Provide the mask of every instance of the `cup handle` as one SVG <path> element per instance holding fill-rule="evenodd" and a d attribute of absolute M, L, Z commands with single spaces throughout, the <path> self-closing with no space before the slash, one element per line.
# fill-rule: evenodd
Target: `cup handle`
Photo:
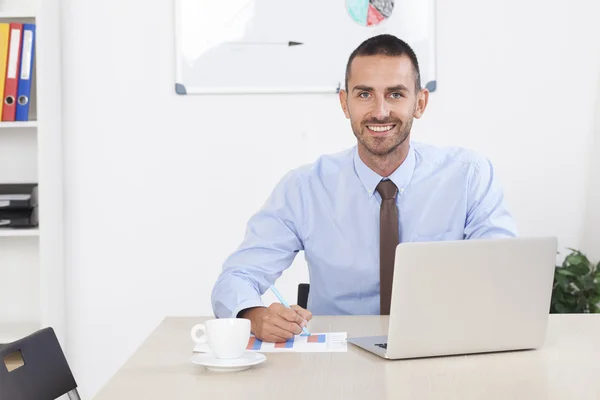
<path fill-rule="evenodd" d="M 194 326 L 193 326 L 191 330 L 191 337 L 194 342 L 198 344 L 203 344 L 207 343 L 206 329 L 204 324 L 198 324 Z M 203 335 L 199 337 L 198 338 L 197 334 L 198 331 L 202 331 Z"/>

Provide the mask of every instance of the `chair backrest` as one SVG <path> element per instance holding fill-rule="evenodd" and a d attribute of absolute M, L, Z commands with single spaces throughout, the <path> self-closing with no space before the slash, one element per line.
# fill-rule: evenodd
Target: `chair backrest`
<path fill-rule="evenodd" d="M 53 329 L 49 327 L 40 330 L 28 336 L 14 342 L 0 346 L 0 400 L 53 400 L 68 393 L 70 398 L 78 399 L 77 385 L 58 340 Z M 6 359 L 17 352 L 22 359 L 22 366 L 10 371 Z"/>
<path fill-rule="evenodd" d="M 307 283 L 302 283 L 298 285 L 297 301 L 297 305 L 301 307 L 306 309 L 307 307 L 310 285 Z"/>

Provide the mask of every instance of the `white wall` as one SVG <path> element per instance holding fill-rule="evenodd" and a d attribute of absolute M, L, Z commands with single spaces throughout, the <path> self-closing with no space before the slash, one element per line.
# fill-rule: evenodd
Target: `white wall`
<path fill-rule="evenodd" d="M 63 0 L 64 117 L 66 185 L 66 240 L 68 307 L 68 355 L 84 396 L 90 399 L 166 315 L 210 315 L 210 291 L 224 258 L 241 240 L 247 218 L 261 205 L 277 180 L 289 169 L 313 159 L 320 153 L 337 151 L 355 142 L 335 96 L 251 96 L 177 97 L 173 90 L 173 17 L 171 1 L 126 0 L 98 2 Z M 524 235 L 557 234 L 562 247 L 579 245 L 584 226 L 589 153 L 600 75 L 599 23 L 600 4 L 592 0 L 575 2 L 541 0 L 489 2 L 473 0 L 439 0 L 439 92 L 433 94 L 425 118 L 416 124 L 414 138 L 432 143 L 466 145 L 491 157 L 505 186 L 508 200 Z M 294 299 L 296 282 L 307 277 L 300 260 L 280 285 L 285 296 Z"/>
<path fill-rule="evenodd" d="M 593 138 L 589 148 L 589 163 L 587 193 L 587 200 L 582 242 L 581 246 L 592 261 L 600 263 L 600 81 L 599 79 L 594 118 L 594 129 Z"/>

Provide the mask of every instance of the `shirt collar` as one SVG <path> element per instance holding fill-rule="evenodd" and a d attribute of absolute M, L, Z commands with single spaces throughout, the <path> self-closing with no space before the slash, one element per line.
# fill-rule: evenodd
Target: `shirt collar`
<path fill-rule="evenodd" d="M 413 175 L 416 163 L 416 157 L 414 149 L 411 144 L 407 156 L 403 163 L 388 177 L 398 188 L 400 194 L 402 194 L 410 182 Z M 374 193 L 376 188 L 380 181 L 385 178 L 381 176 L 370 168 L 363 162 L 358 153 L 358 147 L 355 147 L 354 154 L 354 165 L 356 173 L 361 181 L 367 192 L 370 198 Z"/>

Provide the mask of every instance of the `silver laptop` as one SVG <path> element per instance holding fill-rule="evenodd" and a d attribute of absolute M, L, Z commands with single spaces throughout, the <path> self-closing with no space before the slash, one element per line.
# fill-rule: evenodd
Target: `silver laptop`
<path fill-rule="evenodd" d="M 557 251 L 557 239 L 553 237 L 487 239 L 452 241 L 402 243 L 397 246 L 389 323 L 387 336 L 348 338 L 349 342 L 385 358 L 396 359 L 534 349 L 541 347 L 545 340 Z"/>

